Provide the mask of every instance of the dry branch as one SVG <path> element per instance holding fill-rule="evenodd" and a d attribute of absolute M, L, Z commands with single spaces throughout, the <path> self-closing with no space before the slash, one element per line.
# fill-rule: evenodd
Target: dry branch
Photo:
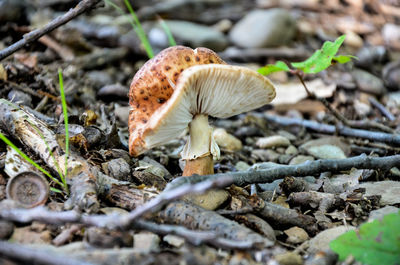
<path fill-rule="evenodd" d="M 47 250 L 42 250 L 38 248 L 32 248 L 19 244 L 11 243 L 4 241 L 0 241 L 0 252 L 1 256 L 9 258 L 15 260 L 21 261 L 25 264 L 32 264 L 55 265 L 53 264 L 62 265 L 89 265 L 94 264 L 88 262 L 82 261 L 72 258 L 68 255 L 63 255 L 59 253 L 52 253 Z"/>
<path fill-rule="evenodd" d="M 231 178 L 233 184 L 240 186 L 256 183 L 267 183 L 288 176 L 297 176 L 295 177 L 317 175 L 323 172 L 331 172 L 333 173 L 353 169 L 351 168 L 364 169 L 372 169 L 386 171 L 393 167 L 400 166 L 400 155 L 389 156 L 385 157 L 370 157 L 363 154 L 359 156 L 343 159 L 331 159 L 311 161 L 296 165 L 280 165 L 263 170 L 253 171 L 243 171 L 226 173 L 222 173 L 211 175 L 193 176 L 189 178 L 185 177 L 180 177 L 169 183 L 163 192 L 166 192 L 179 186 L 188 183 L 196 183 L 208 180 L 214 180 L 223 177 L 227 177 Z"/>
<path fill-rule="evenodd" d="M 26 45 L 31 43 L 37 40 L 44 35 L 50 32 L 60 26 L 68 22 L 74 18 L 88 10 L 96 5 L 101 0 L 82 0 L 76 7 L 71 9 L 63 15 L 56 18 L 47 24 L 43 27 L 39 29 L 34 30 L 24 35 L 22 39 L 8 47 L 0 51 L 0 61 L 5 58 L 12 54 L 16 51 L 22 48 Z"/>
<path fill-rule="evenodd" d="M 293 125 L 302 126 L 313 131 L 326 134 L 340 134 L 338 135 L 353 137 L 366 139 L 379 142 L 383 142 L 388 144 L 400 146 L 400 135 L 396 134 L 392 134 L 374 131 L 371 131 L 359 129 L 355 129 L 345 126 L 340 125 L 336 126 L 324 124 L 309 120 L 305 120 L 280 116 L 265 115 L 265 118 L 269 121 L 280 125 L 287 126 L 295 126 Z"/>

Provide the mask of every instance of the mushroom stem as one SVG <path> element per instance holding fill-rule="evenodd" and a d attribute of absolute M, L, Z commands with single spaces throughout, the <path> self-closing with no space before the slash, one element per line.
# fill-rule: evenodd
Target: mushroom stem
<path fill-rule="evenodd" d="M 182 158 L 186 160 L 186 165 L 184 169 L 183 176 L 190 176 L 194 174 L 214 174 L 213 165 L 213 156 L 219 156 L 219 150 L 212 136 L 212 129 L 208 123 L 208 116 L 203 114 L 196 114 L 189 126 L 189 138 L 182 152 Z"/>
<path fill-rule="evenodd" d="M 182 176 L 191 176 L 194 174 L 203 175 L 207 175 L 214 174 L 213 159 L 212 155 L 208 155 L 208 156 L 198 158 L 198 159 L 191 160 L 187 160 L 186 163 Z"/>

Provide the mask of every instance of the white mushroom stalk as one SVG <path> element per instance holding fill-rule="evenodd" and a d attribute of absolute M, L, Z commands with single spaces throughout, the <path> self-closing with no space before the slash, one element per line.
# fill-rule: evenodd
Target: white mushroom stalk
<path fill-rule="evenodd" d="M 220 150 L 212 135 L 212 128 L 208 122 L 208 115 L 204 114 L 196 114 L 189 125 L 189 136 L 188 140 L 185 145 L 181 154 L 182 159 L 187 160 L 191 160 L 211 155 L 214 159 L 218 160 L 220 156 Z"/>

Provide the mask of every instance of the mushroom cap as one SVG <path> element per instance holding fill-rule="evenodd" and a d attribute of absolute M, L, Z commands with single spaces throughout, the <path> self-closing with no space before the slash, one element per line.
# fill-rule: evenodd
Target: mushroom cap
<path fill-rule="evenodd" d="M 244 67 L 218 64 L 208 64 L 206 65 L 198 65 L 188 68 L 182 72 L 176 84 L 174 92 L 167 102 L 157 109 L 149 119 L 145 126 L 138 130 L 133 131 L 130 136 L 130 153 L 133 155 L 138 155 L 148 149 L 165 143 L 173 139 L 183 131 L 197 114 L 204 114 L 218 118 L 227 118 L 248 111 L 258 108 L 272 101 L 275 96 L 275 89 L 269 79 L 254 71 Z"/>
<path fill-rule="evenodd" d="M 129 129 L 130 135 L 138 134 L 146 128 L 148 122 L 157 109 L 163 106 L 172 95 L 174 93 L 175 85 L 181 73 L 186 69 L 194 65 L 209 64 L 226 64 L 223 60 L 219 58 L 215 52 L 206 48 L 201 48 L 193 49 L 182 46 L 174 46 L 161 51 L 157 56 L 147 62 L 136 74 L 133 79 L 130 87 L 129 98 L 131 109 L 129 115 Z M 139 153 L 137 151 L 133 151 L 130 143 L 131 155 Z"/>

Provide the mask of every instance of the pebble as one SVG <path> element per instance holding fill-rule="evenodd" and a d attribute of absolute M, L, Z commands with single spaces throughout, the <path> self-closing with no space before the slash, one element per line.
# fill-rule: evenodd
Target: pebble
<path fill-rule="evenodd" d="M 213 189 L 215 190 L 210 190 L 207 192 L 203 194 L 197 195 L 191 195 L 185 196 L 185 200 L 190 202 L 207 210 L 215 210 L 229 199 L 230 195 L 226 190 L 219 189 L 219 190 Z"/>
<path fill-rule="evenodd" d="M 381 205 L 390 205 L 399 204 L 400 202 L 400 181 L 380 181 L 376 182 L 366 182 L 359 185 L 360 188 L 364 188 L 366 189 L 365 196 L 376 195 L 380 195 L 382 196 L 380 202 Z"/>
<path fill-rule="evenodd" d="M 244 171 L 249 169 L 250 168 L 250 164 L 249 166 L 246 162 L 240 161 L 239 161 L 235 164 L 235 168 L 239 171 Z"/>
<path fill-rule="evenodd" d="M 250 12 L 234 26 L 230 32 L 229 36 L 232 42 L 237 46 L 245 48 L 261 48 L 278 46 L 290 44 L 294 37 L 296 32 L 296 26 L 295 21 L 289 12 L 283 9 L 276 8 L 278 9 L 260 10 L 255 10 Z"/>
<path fill-rule="evenodd" d="M 296 155 L 298 152 L 297 148 L 295 146 L 291 145 L 285 150 L 285 154 L 288 155 Z"/>
<path fill-rule="evenodd" d="M 393 106 L 396 107 L 400 106 L 400 92 L 391 92 L 393 93 L 388 93 L 388 101 L 387 105 L 389 106 Z"/>
<path fill-rule="evenodd" d="M 290 160 L 289 166 L 290 165 L 296 165 L 304 163 L 307 161 L 313 161 L 315 160 L 313 156 L 299 155 L 294 157 Z"/>
<path fill-rule="evenodd" d="M 266 149 L 268 150 L 262 149 L 256 149 L 251 151 L 251 157 L 258 160 L 263 161 L 277 162 L 280 155 L 278 153 L 271 149 Z"/>
<path fill-rule="evenodd" d="M 364 103 L 357 99 L 355 99 L 354 102 L 354 108 L 356 112 L 359 116 L 363 118 L 367 116 L 371 111 L 371 108 L 369 104 Z"/>
<path fill-rule="evenodd" d="M 24 106 L 32 107 L 32 99 L 31 95 L 30 95 L 18 90 L 12 89 L 8 94 L 8 99 L 12 102 L 19 104 L 26 105 Z"/>
<path fill-rule="evenodd" d="M 293 252 L 286 252 L 284 253 L 275 255 L 274 257 L 277 262 L 281 265 L 301 265 L 303 264 L 303 260 L 301 256 L 297 253 Z"/>
<path fill-rule="evenodd" d="M 384 216 L 388 214 L 395 213 L 399 212 L 399 208 L 392 206 L 385 206 L 385 207 L 375 210 L 374 210 L 370 212 L 368 222 L 375 220 L 382 220 Z"/>
<path fill-rule="evenodd" d="M 270 148 L 279 147 L 286 147 L 290 145 L 290 141 L 285 137 L 279 135 L 276 135 L 272 136 L 260 138 L 257 140 L 256 145 L 260 148 L 266 149 Z"/>
<path fill-rule="evenodd" d="M 345 44 L 354 48 L 361 48 L 363 45 L 363 39 L 356 33 L 352 31 L 347 31 L 346 33 L 346 37 L 344 42 Z"/>
<path fill-rule="evenodd" d="M 355 64 L 358 66 L 369 68 L 374 64 L 380 64 L 385 63 L 388 59 L 388 53 L 387 49 L 383 46 L 365 46 L 359 50 L 357 54 L 358 60 L 354 60 Z"/>
<path fill-rule="evenodd" d="M 113 85 L 108 85 L 101 87 L 97 94 L 98 96 L 103 97 L 106 99 L 109 97 L 115 97 L 126 98 L 128 97 L 129 89 L 129 88 L 120 84 L 111 84 Z"/>
<path fill-rule="evenodd" d="M 274 242 L 276 241 L 276 237 L 273 228 L 270 226 L 271 225 L 261 218 L 253 214 L 249 213 L 245 215 L 245 223 L 250 225 L 246 225 L 249 227 L 252 227 L 252 229 L 261 234 L 270 240 Z"/>
<path fill-rule="evenodd" d="M 171 236 L 170 234 L 163 237 L 163 241 L 167 242 L 168 244 L 173 246 L 177 248 L 179 248 L 183 246 L 185 242 L 186 241 L 182 238 L 178 236 L 172 235 Z"/>
<path fill-rule="evenodd" d="M 220 128 L 218 128 L 213 131 L 213 136 L 218 146 L 222 148 L 232 152 L 241 150 L 243 146 L 240 140 L 234 136 L 230 134 L 224 129 Z"/>
<path fill-rule="evenodd" d="M 94 227 L 90 227 L 85 230 L 85 236 L 89 244 L 96 247 L 103 248 L 126 247 L 132 246 L 133 242 L 133 238 L 131 234 L 125 232 L 108 230 L 101 228 Z"/>
<path fill-rule="evenodd" d="M 87 73 L 86 76 L 91 85 L 96 89 L 98 89 L 107 85 L 111 85 L 113 82 L 112 77 L 105 71 L 99 71 L 95 70 Z"/>
<path fill-rule="evenodd" d="M 310 245 L 308 249 L 308 252 L 313 253 L 315 253 L 319 251 L 323 251 L 329 249 L 329 243 L 336 238 L 346 232 L 355 229 L 355 227 L 349 226 L 340 226 L 332 228 L 323 231 L 318 234 L 313 238 L 310 241 Z"/>
<path fill-rule="evenodd" d="M 4 24 L 7 22 L 20 22 L 21 18 L 25 16 L 25 7 L 27 4 L 25 0 L 0 0 L 0 24 Z"/>
<path fill-rule="evenodd" d="M 393 46 L 399 45 L 400 39 L 400 27 L 397 25 L 389 23 L 386 23 L 382 28 L 382 36 L 386 44 L 391 45 L 395 45 Z"/>
<path fill-rule="evenodd" d="M 395 61 L 385 65 L 382 71 L 383 79 L 387 87 L 394 90 L 399 90 L 400 88 L 400 61 Z"/>
<path fill-rule="evenodd" d="M 309 141 L 299 147 L 299 150 L 315 157 L 319 159 L 341 159 L 346 158 L 346 156 L 350 151 L 349 147 L 337 137 L 325 137 L 318 139 Z"/>
<path fill-rule="evenodd" d="M 369 73 L 369 72 L 362 70 L 357 69 L 352 71 L 352 73 L 355 80 L 359 89 L 362 91 L 376 95 L 380 95 L 384 94 L 386 90 L 385 88 L 382 80 L 374 75 Z"/>
<path fill-rule="evenodd" d="M 6 240 L 13 234 L 14 230 L 14 224 L 12 222 L 4 220 L 0 220 L 0 239 L 2 240 Z"/>
<path fill-rule="evenodd" d="M 297 244 L 302 243 L 307 240 L 309 239 L 309 237 L 306 231 L 303 229 L 299 227 L 295 226 L 296 227 L 291 227 L 290 229 L 284 230 L 284 232 L 288 237 L 286 241 L 289 243 L 293 244 Z"/>
<path fill-rule="evenodd" d="M 159 236 L 153 233 L 147 232 L 141 232 L 134 235 L 134 245 L 133 250 L 143 253 L 157 252 L 159 250 L 159 246 L 160 240 Z"/>
<path fill-rule="evenodd" d="M 128 125 L 129 114 L 130 106 L 115 106 L 114 113 L 118 120 L 125 125 Z"/>
<path fill-rule="evenodd" d="M 106 174 L 118 180 L 125 181 L 130 181 L 131 179 L 130 173 L 131 173 L 130 165 L 122 158 L 117 158 L 119 159 L 113 159 L 108 162 L 102 164 L 103 169 Z"/>
<path fill-rule="evenodd" d="M 10 241 L 17 243 L 26 244 L 50 244 L 52 239 L 51 234 L 52 233 L 48 230 L 42 232 L 38 232 L 32 231 L 30 226 L 27 226 L 23 227 L 15 228 L 13 233 L 10 239 Z"/>
<path fill-rule="evenodd" d="M 224 34 L 216 29 L 203 25 L 191 22 L 186 21 L 172 20 L 165 20 L 165 21 L 174 37 L 179 43 L 183 43 L 187 44 L 193 48 L 200 47 L 206 47 L 211 49 L 215 51 L 221 51 L 225 49 L 228 45 L 228 41 Z M 163 34 L 165 35 L 164 31 L 160 28 L 155 27 L 151 30 L 149 34 L 149 39 L 151 43 L 155 41 L 159 44 L 163 40 L 159 38 L 159 35 Z M 154 31 L 158 31 L 157 35 L 158 39 L 154 39 L 155 35 Z M 163 46 L 168 47 L 169 45 L 167 41 Z"/>

